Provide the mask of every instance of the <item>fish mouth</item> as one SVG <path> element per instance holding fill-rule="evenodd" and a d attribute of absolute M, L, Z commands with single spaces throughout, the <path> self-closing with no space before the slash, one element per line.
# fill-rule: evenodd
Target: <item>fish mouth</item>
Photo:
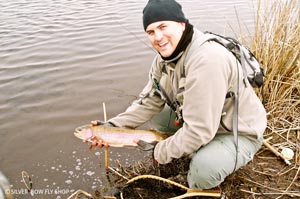
<path fill-rule="evenodd" d="M 83 130 L 87 127 L 91 125 L 85 125 L 83 126 L 77 127 L 75 130 L 74 135 L 78 138 L 84 140 L 85 138 L 85 134 L 84 136 Z"/>
<path fill-rule="evenodd" d="M 75 131 L 74 134 L 77 138 L 82 139 L 84 139 L 84 137 L 82 133 L 78 132 Z"/>

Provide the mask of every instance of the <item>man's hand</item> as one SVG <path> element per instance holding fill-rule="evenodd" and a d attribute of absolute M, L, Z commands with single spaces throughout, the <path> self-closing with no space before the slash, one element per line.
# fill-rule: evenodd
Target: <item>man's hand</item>
<path fill-rule="evenodd" d="M 154 151 L 154 149 L 155 147 L 158 142 L 157 141 L 149 143 L 142 140 L 137 140 L 136 143 L 138 145 L 137 148 L 144 151 Z"/>
<path fill-rule="evenodd" d="M 110 122 L 106 122 L 98 120 L 93 120 L 95 121 L 91 121 L 91 124 L 94 126 L 101 125 L 111 127 L 115 127 L 115 125 L 114 124 Z"/>
<path fill-rule="evenodd" d="M 85 139 L 84 142 L 91 141 L 90 149 L 93 149 L 95 147 L 102 148 L 104 145 L 104 147 L 108 147 L 108 143 L 104 142 L 104 141 L 97 138 L 93 135 L 92 136 L 92 132 L 91 131 L 91 136 Z M 112 127 L 114 126 L 113 124 L 109 122 L 104 122 L 99 120 L 90 121 L 92 122 L 90 123 L 94 126 L 100 125 Z"/>
<path fill-rule="evenodd" d="M 156 166 L 158 165 L 158 162 L 155 160 L 154 155 L 154 151 L 155 147 L 158 142 L 156 141 L 149 143 L 142 140 L 137 140 L 134 142 L 138 145 L 137 148 L 141 150 L 151 152 L 151 153 L 153 160 L 153 165 Z"/>
<path fill-rule="evenodd" d="M 90 132 L 90 133 L 88 132 L 87 134 L 91 134 L 91 136 L 90 136 L 83 140 L 83 142 L 87 142 L 89 141 L 91 142 L 90 149 L 93 149 L 95 147 L 102 148 L 103 146 L 108 147 L 108 144 L 102 140 L 100 140 L 93 135 L 92 135 L 92 131 L 89 129 L 87 129 L 87 131 L 89 130 Z"/>

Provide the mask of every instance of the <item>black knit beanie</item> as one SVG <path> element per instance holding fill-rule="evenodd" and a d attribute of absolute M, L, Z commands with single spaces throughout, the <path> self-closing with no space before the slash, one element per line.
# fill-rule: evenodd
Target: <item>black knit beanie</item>
<path fill-rule="evenodd" d="M 174 0 L 149 0 L 143 11 L 143 22 L 144 30 L 146 30 L 147 26 L 152 23 L 159 21 L 171 21 L 182 22 L 186 22 L 187 20 L 184 15 L 181 5 Z"/>

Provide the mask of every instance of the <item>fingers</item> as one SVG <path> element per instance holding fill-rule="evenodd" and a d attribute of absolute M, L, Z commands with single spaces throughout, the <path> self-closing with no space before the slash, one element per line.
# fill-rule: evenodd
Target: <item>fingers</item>
<path fill-rule="evenodd" d="M 93 140 L 91 144 L 94 148 L 95 147 L 99 145 L 101 146 L 100 141 L 94 140 Z"/>
<path fill-rule="evenodd" d="M 138 139 L 134 139 L 133 142 L 137 144 L 138 144 L 140 140 Z"/>
<path fill-rule="evenodd" d="M 99 121 L 97 120 L 93 120 L 95 121 L 91 121 L 91 123 L 94 127 L 95 126 L 99 125 Z"/>
<path fill-rule="evenodd" d="M 93 140 L 91 145 L 94 147 L 102 148 L 103 146 L 103 141 L 101 140 Z"/>
<path fill-rule="evenodd" d="M 109 146 L 108 143 L 107 143 L 102 140 L 98 140 L 95 139 L 91 140 L 90 150 L 91 149 L 92 149 L 96 147 L 100 148 L 104 147 L 108 147 Z"/>
<path fill-rule="evenodd" d="M 108 143 L 104 142 L 103 141 L 102 145 L 107 148 L 108 147 L 109 147 Z"/>
<path fill-rule="evenodd" d="M 110 122 L 106 122 L 98 120 L 94 120 L 90 122 L 92 123 L 91 124 L 94 126 L 101 125 L 109 127 L 116 127 L 116 125 Z"/>
<path fill-rule="evenodd" d="M 103 146 L 108 147 L 108 143 L 107 143 L 102 140 L 101 140 L 93 135 L 93 133 L 91 129 L 87 129 L 82 133 L 84 133 L 84 137 L 83 142 L 91 142 L 91 144 L 89 148 L 91 149 L 95 147 L 102 148 Z M 97 120 L 93 121 L 91 121 L 91 124 L 94 125 L 99 125 L 99 121 L 101 124 L 101 121 Z"/>

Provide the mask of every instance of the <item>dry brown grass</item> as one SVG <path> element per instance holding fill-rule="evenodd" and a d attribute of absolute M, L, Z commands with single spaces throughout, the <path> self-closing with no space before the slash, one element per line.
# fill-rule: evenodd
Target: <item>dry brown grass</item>
<path fill-rule="evenodd" d="M 280 137 L 284 137 L 288 141 L 289 139 L 287 135 L 295 132 L 300 129 L 300 62 L 299 58 L 300 48 L 300 1 L 277 0 L 273 0 L 271 4 L 270 0 L 262 6 L 263 2 L 259 1 L 256 24 L 255 33 L 252 39 L 252 44 L 251 48 L 264 67 L 266 74 L 264 90 L 267 103 L 266 104 L 266 108 L 268 112 L 268 131 L 266 136 L 274 136 L 274 133 L 281 135 Z M 295 145 L 293 147 L 295 150 Z"/>
<path fill-rule="evenodd" d="M 272 146 L 280 152 L 283 147 L 291 148 L 295 154 L 290 166 L 285 165 L 282 160 L 274 159 L 275 155 L 269 152 L 265 147 L 257 154 L 253 162 L 246 167 L 237 172 L 239 173 L 232 177 L 233 181 L 226 180 L 230 182 L 234 182 L 238 179 L 242 180 L 245 184 L 237 191 L 236 195 L 243 195 L 243 198 L 281 198 L 300 197 L 299 185 L 300 173 L 300 71 L 300 1 L 288 0 L 258 0 L 258 4 L 254 36 L 250 36 L 251 45 L 251 49 L 262 65 L 266 72 L 264 90 L 266 103 L 265 105 L 268 115 L 268 122 L 267 129 L 265 133 L 265 139 L 269 139 Z"/>

